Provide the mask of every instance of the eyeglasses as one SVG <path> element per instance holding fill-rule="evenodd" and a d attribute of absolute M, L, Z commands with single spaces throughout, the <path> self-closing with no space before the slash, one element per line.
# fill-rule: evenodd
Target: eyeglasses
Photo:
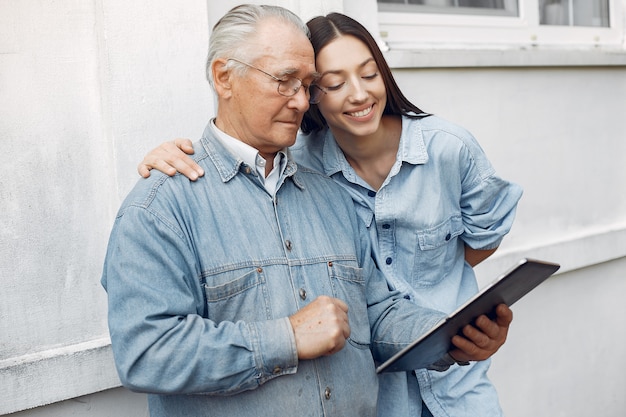
<path fill-rule="evenodd" d="M 229 58 L 229 59 L 251 68 L 255 69 L 271 78 L 278 83 L 277 92 L 281 95 L 287 97 L 291 97 L 298 93 L 301 87 L 304 87 L 305 94 L 309 97 L 309 104 L 316 104 L 320 102 L 322 95 L 326 93 L 318 85 L 310 85 L 303 84 L 302 80 L 296 77 L 291 76 L 287 76 L 281 79 L 253 65 L 234 58 Z"/>
<path fill-rule="evenodd" d="M 323 96 L 327 94 L 326 90 L 322 87 L 316 84 L 312 84 L 309 88 L 310 94 L 309 104 L 318 104 L 321 100 Z"/>

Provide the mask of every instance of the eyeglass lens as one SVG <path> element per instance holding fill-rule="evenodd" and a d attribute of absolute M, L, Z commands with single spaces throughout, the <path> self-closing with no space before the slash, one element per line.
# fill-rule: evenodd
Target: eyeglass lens
<path fill-rule="evenodd" d="M 312 104 L 318 104 L 325 93 L 320 87 L 314 84 L 309 87 L 310 96 L 309 97 L 309 103 Z"/>
<path fill-rule="evenodd" d="M 289 77 L 285 79 L 280 81 L 279 80 L 278 92 L 283 95 L 289 97 L 295 95 L 299 90 L 303 83 L 298 79 L 293 77 Z"/>
<path fill-rule="evenodd" d="M 302 82 L 297 78 L 293 77 L 288 78 L 280 81 L 279 83 L 278 90 L 279 94 L 290 97 L 296 94 L 302 86 Z M 322 96 L 325 92 L 319 87 L 315 85 L 308 86 L 309 99 L 309 103 L 313 104 L 317 104 L 321 100 Z"/>

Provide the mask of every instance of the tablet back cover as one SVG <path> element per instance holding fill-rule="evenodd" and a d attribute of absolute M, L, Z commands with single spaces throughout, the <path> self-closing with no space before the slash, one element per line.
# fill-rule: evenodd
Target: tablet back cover
<path fill-rule="evenodd" d="M 403 371 L 425 368 L 437 361 L 453 348 L 451 338 L 458 333 L 465 325 L 473 323 L 476 318 L 483 314 L 493 315 L 495 307 L 502 303 L 510 306 L 521 298 L 557 271 L 561 265 L 544 261 L 524 258 L 516 266 L 503 274 L 448 316 L 446 320 L 441 322 L 427 333 L 405 348 L 384 363 L 377 367 L 377 373 Z"/>

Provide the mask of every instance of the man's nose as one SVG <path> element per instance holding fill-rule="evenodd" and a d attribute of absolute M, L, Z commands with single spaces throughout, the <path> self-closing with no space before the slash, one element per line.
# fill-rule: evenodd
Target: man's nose
<path fill-rule="evenodd" d="M 309 96 L 304 86 L 301 86 L 297 92 L 291 98 L 290 96 L 289 104 L 295 108 L 302 112 L 306 112 L 309 107 Z"/>

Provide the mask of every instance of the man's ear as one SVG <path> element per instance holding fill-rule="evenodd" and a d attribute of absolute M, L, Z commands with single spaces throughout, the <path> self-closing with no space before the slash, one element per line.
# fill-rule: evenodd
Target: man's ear
<path fill-rule="evenodd" d="M 231 78 L 232 72 L 227 66 L 228 60 L 220 58 L 213 61 L 211 68 L 215 90 L 218 96 L 225 98 L 230 97 L 231 93 Z"/>

